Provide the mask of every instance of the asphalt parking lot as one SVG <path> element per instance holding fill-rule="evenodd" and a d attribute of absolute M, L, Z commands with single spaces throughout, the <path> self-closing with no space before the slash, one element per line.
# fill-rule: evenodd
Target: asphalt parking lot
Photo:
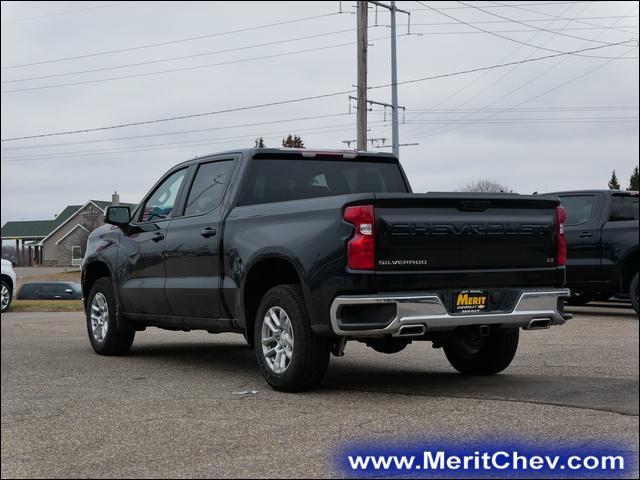
<path fill-rule="evenodd" d="M 586 445 L 602 440 L 612 441 L 638 456 L 638 404 L 639 336 L 638 317 L 625 305 L 614 303 L 572 309 L 576 316 L 567 326 L 522 334 L 520 348 L 512 366 L 501 375 L 487 378 L 466 378 L 454 372 L 440 350 L 432 349 L 429 343 L 415 343 L 397 355 L 382 355 L 358 343 L 348 343 L 345 357 L 333 359 L 321 389 L 302 394 L 282 394 L 270 390 L 260 376 L 252 352 L 240 336 L 230 334 L 176 333 L 152 329 L 139 333 L 129 356 L 114 359 L 92 354 L 81 313 L 9 313 L 2 316 L 1 382 L 2 426 L 2 477 L 251 477 L 340 476 L 335 467 L 337 447 L 348 441 L 399 441 L 419 439 L 510 439 L 561 445 L 568 439 Z M 258 390 L 254 395 L 237 395 L 245 390 Z"/>

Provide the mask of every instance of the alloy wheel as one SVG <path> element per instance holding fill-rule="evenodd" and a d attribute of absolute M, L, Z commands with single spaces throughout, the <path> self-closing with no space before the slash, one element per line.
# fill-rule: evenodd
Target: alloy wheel
<path fill-rule="evenodd" d="M 285 372 L 289 366 L 293 355 L 294 343 L 293 329 L 291 321 L 284 309 L 278 306 L 273 306 L 265 314 L 262 326 L 261 337 L 262 352 L 267 364 L 273 372 L 280 374 Z"/>
<path fill-rule="evenodd" d="M 91 326 L 93 338 L 98 342 L 103 342 L 108 332 L 108 327 L 109 313 L 107 300 L 103 293 L 99 292 L 94 295 L 91 307 Z"/>
<path fill-rule="evenodd" d="M 10 294 L 9 290 L 6 285 L 2 284 L 1 289 L 1 293 L 0 297 L 1 307 L 2 311 L 3 311 L 8 307 L 10 299 Z"/>

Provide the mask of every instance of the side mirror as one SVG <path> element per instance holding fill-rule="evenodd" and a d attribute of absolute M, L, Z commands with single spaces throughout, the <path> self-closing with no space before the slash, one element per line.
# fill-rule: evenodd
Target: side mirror
<path fill-rule="evenodd" d="M 119 227 L 123 227 L 129 225 L 131 218 L 130 208 L 127 206 L 116 206 L 112 205 L 107 207 L 105 214 L 105 223 L 111 224 Z"/>

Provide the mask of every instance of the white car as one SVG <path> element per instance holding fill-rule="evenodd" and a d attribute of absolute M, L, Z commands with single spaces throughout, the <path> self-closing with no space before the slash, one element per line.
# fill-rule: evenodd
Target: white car
<path fill-rule="evenodd" d="M 1 264 L 1 312 L 4 313 L 9 309 L 11 302 L 14 297 L 16 285 L 16 274 L 10 261 L 2 259 Z"/>

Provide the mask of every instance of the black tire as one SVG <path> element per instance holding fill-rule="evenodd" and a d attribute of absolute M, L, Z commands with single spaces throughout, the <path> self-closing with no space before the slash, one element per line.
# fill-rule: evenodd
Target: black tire
<path fill-rule="evenodd" d="M 95 352 L 101 355 L 117 356 L 128 353 L 135 337 L 135 330 L 131 329 L 124 330 L 119 328 L 116 319 L 117 305 L 111 280 L 106 277 L 102 277 L 95 282 L 88 297 L 86 305 L 86 318 L 87 330 L 90 342 Z M 98 294 L 102 294 L 107 304 L 106 320 L 107 326 L 106 333 L 102 339 L 96 338 L 93 331 L 91 313 L 94 300 Z"/>
<path fill-rule="evenodd" d="M 444 346 L 444 351 L 447 358 L 451 365 L 458 371 L 463 374 L 472 375 L 491 375 L 501 372 L 509 366 L 513 359 L 517 350 L 519 338 L 519 328 L 493 329 L 488 337 L 482 337 L 480 345 L 475 353 L 471 354 L 469 352 L 461 353 L 461 349 L 454 344 L 449 344 Z"/>
<path fill-rule="evenodd" d="M 577 296 L 575 294 L 567 298 L 565 301 L 566 304 L 572 306 L 583 306 L 592 301 L 595 298 L 591 295 L 583 294 L 578 292 Z"/>
<path fill-rule="evenodd" d="M 254 334 L 254 342 L 257 361 L 264 378 L 273 389 L 286 392 L 295 392 L 308 390 L 318 385 L 324 377 L 329 363 L 330 347 L 329 339 L 317 336 L 311 329 L 302 291 L 298 285 L 281 285 L 271 289 L 264 295 L 256 314 Z M 265 316 L 272 307 L 280 307 L 288 316 L 292 329 L 294 346 L 288 365 L 282 373 L 276 373 L 269 364 L 264 354 L 262 339 L 262 330 Z"/>
<path fill-rule="evenodd" d="M 7 304 L 2 306 L 1 309 L 1 313 L 4 313 L 8 311 L 12 302 L 13 298 L 12 296 L 13 294 L 12 290 L 9 284 L 4 281 L 1 281 L 1 286 L 3 290 L 6 289 L 8 296 L 8 300 Z"/>
<path fill-rule="evenodd" d="M 632 306 L 636 313 L 639 313 L 639 291 L 640 275 L 637 271 L 631 282 L 629 294 Z"/>

